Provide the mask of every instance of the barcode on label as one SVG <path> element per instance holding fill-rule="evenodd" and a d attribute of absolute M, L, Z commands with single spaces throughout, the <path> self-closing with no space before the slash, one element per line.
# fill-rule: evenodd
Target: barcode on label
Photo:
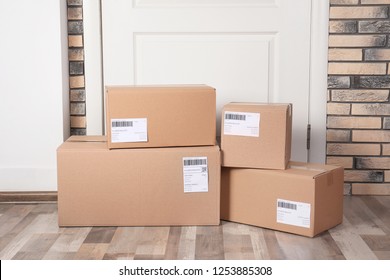
<path fill-rule="evenodd" d="M 112 127 L 133 127 L 133 121 L 112 121 Z"/>
<path fill-rule="evenodd" d="M 184 166 L 188 166 L 203 165 L 207 165 L 207 159 L 185 159 L 184 162 Z"/>
<path fill-rule="evenodd" d="M 246 115 L 238 114 L 234 114 L 226 113 L 225 115 L 225 119 L 230 120 L 234 120 L 245 121 L 246 119 Z"/>
<path fill-rule="evenodd" d="M 278 201 L 278 203 L 277 201 L 278 207 L 283 208 L 294 210 L 297 210 L 297 205 L 292 203 L 282 201 Z"/>

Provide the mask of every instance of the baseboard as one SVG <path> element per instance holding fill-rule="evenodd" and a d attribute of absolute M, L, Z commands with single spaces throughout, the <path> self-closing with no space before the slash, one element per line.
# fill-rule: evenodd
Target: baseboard
<path fill-rule="evenodd" d="M 48 192 L 41 192 L 37 191 L 39 192 L 0 192 L 0 202 L 52 202 L 56 202 L 57 200 L 57 193 L 56 191 Z"/>

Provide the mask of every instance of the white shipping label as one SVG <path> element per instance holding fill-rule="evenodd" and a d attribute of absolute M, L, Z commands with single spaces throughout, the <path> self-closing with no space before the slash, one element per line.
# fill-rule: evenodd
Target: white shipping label
<path fill-rule="evenodd" d="M 184 193 L 191 192 L 208 192 L 208 164 L 207 157 L 183 157 L 183 167 L 184 189 Z"/>
<path fill-rule="evenodd" d="M 306 228 L 310 228 L 310 217 L 311 205 L 308 203 L 299 202 L 280 199 L 277 199 L 277 222 L 280 223 L 297 226 Z"/>
<path fill-rule="evenodd" d="M 114 143 L 137 142 L 148 142 L 147 131 L 147 118 L 129 118 L 127 119 L 111 119 L 111 142 Z"/>
<path fill-rule="evenodd" d="M 254 137 L 259 137 L 260 125 L 260 113 L 240 112 L 236 112 L 226 111 L 224 114 L 224 134 L 227 135 L 245 136 Z"/>

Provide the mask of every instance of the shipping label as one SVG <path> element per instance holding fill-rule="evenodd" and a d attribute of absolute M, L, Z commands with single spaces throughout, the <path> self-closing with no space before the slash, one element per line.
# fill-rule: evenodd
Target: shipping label
<path fill-rule="evenodd" d="M 183 167 L 184 189 L 184 193 L 197 192 L 208 192 L 208 164 L 207 157 L 183 157 Z"/>
<path fill-rule="evenodd" d="M 224 135 L 244 136 L 253 137 L 259 137 L 260 125 L 260 113 L 241 112 L 237 112 L 225 111 L 224 116 Z"/>
<path fill-rule="evenodd" d="M 111 142 L 114 143 L 137 142 L 148 142 L 147 127 L 147 118 L 128 118 L 126 119 L 111 119 Z"/>
<path fill-rule="evenodd" d="M 310 219 L 311 205 L 308 203 L 299 202 L 280 199 L 277 199 L 277 223 L 287 224 L 306 228 L 310 228 Z"/>

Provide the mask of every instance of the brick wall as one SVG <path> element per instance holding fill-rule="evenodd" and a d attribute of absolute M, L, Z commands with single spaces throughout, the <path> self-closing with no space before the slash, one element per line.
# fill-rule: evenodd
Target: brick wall
<path fill-rule="evenodd" d="M 70 91 L 70 107 L 71 135 L 86 135 L 86 114 L 84 72 L 84 59 L 83 36 L 83 0 L 67 0 L 68 8 L 68 29 L 69 73 L 70 77 L 69 81 Z"/>
<path fill-rule="evenodd" d="M 327 163 L 343 165 L 345 169 L 345 194 L 390 194 L 390 105 L 389 101 L 390 81 L 390 37 L 390 0 L 330 0 L 329 43 L 328 86 L 329 92 L 327 108 Z"/>

